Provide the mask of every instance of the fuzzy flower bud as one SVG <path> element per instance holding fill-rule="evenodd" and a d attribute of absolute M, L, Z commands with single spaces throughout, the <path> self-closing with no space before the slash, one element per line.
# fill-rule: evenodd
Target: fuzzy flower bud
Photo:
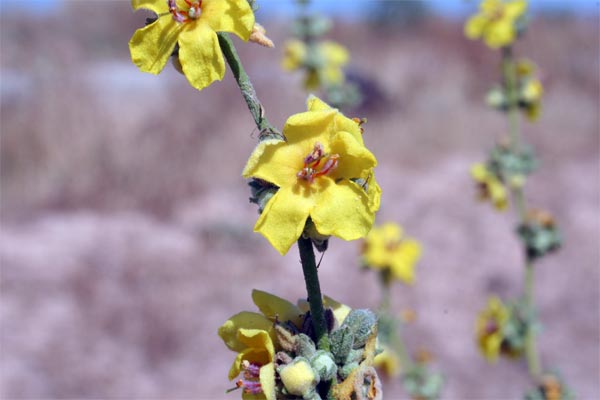
<path fill-rule="evenodd" d="M 288 393 L 297 396 L 306 396 L 310 394 L 319 382 L 319 377 L 312 368 L 308 360 L 302 357 L 297 357 L 292 363 L 282 367 L 279 371 L 280 378 L 285 388 Z"/>

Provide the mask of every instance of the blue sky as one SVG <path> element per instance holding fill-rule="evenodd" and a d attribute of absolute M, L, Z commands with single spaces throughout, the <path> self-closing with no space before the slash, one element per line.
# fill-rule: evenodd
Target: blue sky
<path fill-rule="evenodd" d="M 478 0 L 312 0 L 312 10 L 322 12 L 330 15 L 356 17 L 360 15 L 361 10 L 365 10 L 368 6 L 378 1 L 426 1 L 432 9 L 442 14 L 452 16 L 463 16 L 475 10 L 477 6 Z M 573 11 L 579 14 L 598 15 L 600 0 L 529 0 L 530 8 L 533 13 L 542 10 Z M 26 7 L 28 12 L 43 14 L 58 9 L 62 3 L 72 1 L 86 2 L 90 0 L 0 0 L 1 9 L 17 8 L 21 6 Z M 296 9 L 295 0 L 258 0 L 261 7 L 261 13 L 273 13 L 283 15 L 294 15 Z M 128 0 L 103 0 L 107 1 L 119 1 L 128 2 Z M 96 6 L 98 1 L 93 1 Z"/>

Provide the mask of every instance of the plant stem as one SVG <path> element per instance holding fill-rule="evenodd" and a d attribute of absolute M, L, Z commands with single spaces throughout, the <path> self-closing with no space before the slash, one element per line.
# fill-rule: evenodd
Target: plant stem
<path fill-rule="evenodd" d="M 535 312 L 533 302 L 534 267 L 531 261 L 528 261 L 526 267 L 524 296 L 527 312 L 527 320 L 528 320 L 526 336 L 526 353 L 529 372 L 532 377 L 537 378 L 541 377 L 541 370 L 539 357 L 537 349 L 535 334 L 533 327 L 534 315 Z"/>
<path fill-rule="evenodd" d="M 300 237 L 298 240 L 298 245 L 309 302 L 313 328 L 316 338 L 318 348 L 327 351 L 330 349 L 323 304 L 322 297 L 313 247 L 311 240 L 307 238 Z"/>
<path fill-rule="evenodd" d="M 515 61 L 510 47 L 503 48 L 502 59 L 502 69 L 508 105 L 509 131 L 510 137 L 510 146 L 513 152 L 517 155 L 521 150 L 521 135 L 520 118 L 518 102 L 517 73 Z M 526 332 L 525 349 L 529 373 L 535 380 L 541 376 L 541 369 L 539 355 L 537 351 L 536 336 L 534 331 L 535 313 L 535 309 L 533 295 L 534 271 L 532 261 L 525 255 L 526 259 L 523 298 L 525 303 L 526 313 Z M 511 187 L 511 192 L 515 207 L 517 213 L 521 224 L 526 222 L 527 214 L 527 204 L 523 187 Z"/>
<path fill-rule="evenodd" d="M 260 133 L 260 138 L 267 136 L 283 139 L 282 134 L 274 127 L 270 123 L 264 114 L 264 108 L 258 98 L 255 90 L 244 68 L 232 42 L 227 33 L 217 33 L 220 47 L 239 87 L 245 100 L 256 125 Z"/>
<path fill-rule="evenodd" d="M 405 346 L 402 334 L 403 330 L 403 323 L 395 318 L 393 318 L 390 312 L 391 304 L 391 279 L 389 270 L 384 270 L 381 274 L 382 299 L 380 306 L 380 313 L 387 319 L 389 318 L 393 322 L 392 331 L 388 338 L 389 344 L 400 360 L 401 370 L 407 372 L 412 369 L 413 363 L 409 356 Z"/>

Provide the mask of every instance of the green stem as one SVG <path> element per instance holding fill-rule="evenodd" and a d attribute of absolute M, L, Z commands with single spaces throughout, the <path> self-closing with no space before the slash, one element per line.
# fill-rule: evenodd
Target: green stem
<path fill-rule="evenodd" d="M 541 378 L 541 370 L 539 357 L 537 349 L 535 333 L 533 324 L 535 311 L 534 308 L 533 294 L 534 272 L 534 268 L 532 262 L 528 261 L 526 265 L 525 285 L 524 294 L 524 298 L 528 321 L 527 325 L 526 340 L 526 354 L 529 372 L 532 377 L 537 378 Z"/>
<path fill-rule="evenodd" d="M 324 350 L 328 351 L 330 347 L 323 305 L 322 301 L 322 297 L 313 247 L 311 240 L 307 238 L 300 237 L 298 240 L 298 245 L 309 302 L 313 328 L 316 338 L 318 348 Z"/>
<path fill-rule="evenodd" d="M 403 323 L 395 318 L 393 318 L 390 312 L 391 304 L 391 277 L 388 269 L 382 271 L 380 276 L 381 280 L 382 294 L 382 298 L 380 306 L 380 313 L 388 318 L 393 322 L 392 331 L 388 338 L 390 347 L 399 357 L 402 370 L 406 372 L 412 370 L 413 364 L 409 356 L 403 339 Z"/>
<path fill-rule="evenodd" d="M 520 153 L 522 144 L 521 135 L 520 116 L 518 102 L 517 74 L 515 61 L 510 47 L 503 48 L 502 59 L 502 69 L 508 105 L 508 110 L 510 141 L 510 147 L 514 153 Z M 534 328 L 535 316 L 535 309 L 533 295 L 534 271 L 533 262 L 525 255 L 526 259 L 524 285 L 524 291 L 523 295 L 526 311 L 526 330 L 525 349 L 529 373 L 533 379 L 538 379 L 541 374 L 541 369 Z M 520 223 L 525 223 L 527 216 L 527 203 L 523 187 L 512 187 L 511 192 Z"/>
<path fill-rule="evenodd" d="M 270 123 L 264 114 L 264 109 L 258 98 L 255 90 L 244 68 L 232 42 L 227 33 L 217 33 L 220 47 L 230 67 L 236 81 L 248 106 L 249 110 L 260 133 L 261 138 L 267 136 L 275 137 L 283 139 L 281 133 L 274 127 Z"/>

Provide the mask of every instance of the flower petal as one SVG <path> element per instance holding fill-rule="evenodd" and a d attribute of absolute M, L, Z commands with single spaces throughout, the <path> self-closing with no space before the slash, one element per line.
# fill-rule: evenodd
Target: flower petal
<path fill-rule="evenodd" d="M 201 8 L 202 12 L 200 20 L 205 21 L 214 31 L 234 33 L 242 39 L 247 41 L 252 31 L 255 21 L 254 13 L 250 7 L 247 0 L 203 0 Z"/>
<path fill-rule="evenodd" d="M 516 36 L 516 31 L 512 21 L 502 20 L 497 22 L 490 24 L 485 31 L 484 36 L 485 41 L 488 46 L 493 49 L 498 48 L 509 45 L 515 40 Z"/>
<path fill-rule="evenodd" d="M 265 140 L 259 143 L 251 155 L 242 173 L 243 177 L 248 178 L 254 177 L 270 182 L 280 187 L 285 187 L 293 184 L 297 181 L 296 173 L 302 169 L 304 159 L 310 150 L 305 150 L 303 146 L 289 146 L 286 142 L 279 140 Z"/>
<path fill-rule="evenodd" d="M 319 196 L 313 210 L 310 214 L 313 221 L 319 233 L 326 235 L 333 235 L 345 240 L 354 240 L 366 236 L 371 228 L 374 220 L 374 213 L 369 210 L 368 201 L 368 197 L 362 188 L 353 182 L 344 180 L 340 182 L 326 187 Z"/>
<path fill-rule="evenodd" d="M 176 22 L 168 16 L 163 17 L 159 17 L 156 21 L 145 27 L 137 30 L 132 37 L 129 43 L 130 52 L 132 61 L 141 71 L 156 74 L 160 73 L 164 67 L 172 53 L 184 27 Z"/>
<path fill-rule="evenodd" d="M 267 400 L 276 400 L 275 389 L 275 371 L 273 362 L 268 364 L 263 366 L 260 370 L 260 378 L 261 388 Z"/>
<path fill-rule="evenodd" d="M 272 360 L 273 356 L 274 358 L 275 351 L 272 338 L 268 331 L 261 329 L 254 329 L 240 328 L 238 331 L 238 337 L 239 341 L 245 344 L 247 348 L 261 350 L 265 350 L 270 358 L 267 362 Z M 261 361 L 265 364 L 264 360 L 249 360 L 252 361 Z"/>
<path fill-rule="evenodd" d="M 398 279 L 403 281 L 408 284 L 413 284 L 415 279 L 414 272 L 415 266 L 421 255 L 421 245 L 415 240 L 408 239 L 401 242 L 400 244 L 390 257 L 391 261 L 391 270 L 393 275 Z"/>
<path fill-rule="evenodd" d="M 507 19 L 514 20 L 522 16 L 526 12 L 527 8 L 527 2 L 524 0 L 515 0 L 508 3 L 504 5 L 504 14 Z"/>
<path fill-rule="evenodd" d="M 131 0 L 131 5 L 134 10 L 143 9 L 147 9 L 152 11 L 156 13 L 156 14 L 160 14 L 169 12 L 168 2 L 164 0 Z"/>
<path fill-rule="evenodd" d="M 349 58 L 348 52 L 346 48 L 335 42 L 331 41 L 323 41 L 319 46 L 319 51 L 323 56 L 325 60 L 326 65 L 332 64 L 336 67 L 340 67 L 344 65 L 348 62 Z"/>
<path fill-rule="evenodd" d="M 333 312 L 336 319 L 340 326 L 352 309 L 348 306 L 337 301 L 323 294 L 323 306 L 326 308 L 330 308 Z"/>
<path fill-rule="evenodd" d="M 332 131 L 333 125 L 333 119 L 337 111 L 333 109 L 319 111 L 309 111 L 293 115 L 289 117 L 283 129 L 283 134 L 286 138 L 289 144 L 293 144 L 305 140 L 309 140 L 314 142 L 319 141 L 324 145 L 329 142 L 329 136 Z"/>
<path fill-rule="evenodd" d="M 291 71 L 299 68 L 304 61 L 306 57 L 306 45 L 302 42 L 298 40 L 291 40 L 286 42 L 284 52 L 284 56 L 282 62 L 282 68 L 286 70 Z"/>
<path fill-rule="evenodd" d="M 277 319 L 282 322 L 292 321 L 296 326 L 300 328 L 302 324 L 302 317 L 301 319 L 302 311 L 297 306 L 287 300 L 266 292 L 254 289 L 252 292 L 252 298 L 255 304 L 266 317 L 272 320 Z"/>
<path fill-rule="evenodd" d="M 375 178 L 374 172 L 371 171 L 367 180 L 367 186 L 368 184 L 367 193 L 369 200 L 369 209 L 374 213 L 378 211 L 380 207 L 381 196 L 382 192 L 381 188 Z"/>
<path fill-rule="evenodd" d="M 225 66 L 223 58 L 216 33 L 206 24 L 199 20 L 192 23 L 193 24 L 190 28 L 183 31 L 179 36 L 179 43 L 180 47 L 179 54 L 180 61 L 185 75 L 192 86 L 199 90 L 201 90 L 209 85 L 216 80 L 221 80 L 225 73 Z"/>
<path fill-rule="evenodd" d="M 364 171 L 369 170 L 377 165 L 377 161 L 374 155 L 363 145 L 356 140 L 352 134 L 342 131 L 336 133 L 330 143 L 330 149 L 331 153 L 340 155 L 337 168 L 333 171 L 331 175 L 334 179 L 341 178 L 359 178 L 364 175 Z"/>
<path fill-rule="evenodd" d="M 244 343 L 239 340 L 238 333 L 242 328 L 272 331 L 273 323 L 261 314 L 257 313 L 244 311 L 233 316 L 222 325 L 218 330 L 218 334 L 230 350 L 239 352 L 247 347 Z"/>
<path fill-rule="evenodd" d="M 253 230 L 262 234 L 280 254 L 285 255 L 302 233 L 306 222 L 314 203 L 314 195 L 307 194 L 302 188 L 304 186 L 300 183 L 292 188 L 281 188 L 268 202 L 265 208 L 261 214 Z"/>
<path fill-rule="evenodd" d="M 478 14 L 470 18 L 465 25 L 464 29 L 464 33 L 467 38 L 472 39 L 477 39 L 482 36 L 486 26 L 488 23 L 488 19 L 482 15 Z"/>

